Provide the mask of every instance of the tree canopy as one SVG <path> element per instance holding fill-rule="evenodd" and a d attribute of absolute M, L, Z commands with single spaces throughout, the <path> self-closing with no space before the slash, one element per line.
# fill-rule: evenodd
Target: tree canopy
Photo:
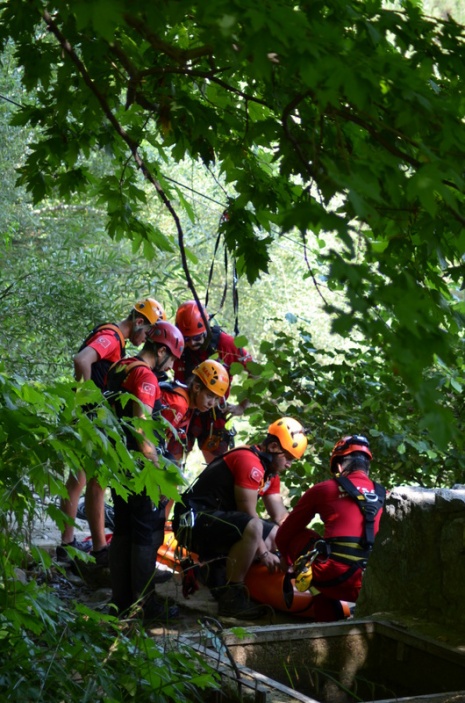
<path fill-rule="evenodd" d="M 72 615 L 37 581 L 18 582 L 17 567 L 30 564 L 22 536 L 40 501 L 64 492 L 64 474 L 82 466 L 122 493 L 145 486 L 156 501 L 160 492 L 177 497 L 179 474 L 135 464 L 120 439 L 120 430 L 103 400 L 92 423 L 85 413 L 86 402 L 100 398 L 90 384 L 72 384 L 70 357 L 91 326 L 110 313 L 123 316 L 134 297 L 161 290 L 173 313 L 179 294 L 208 287 L 203 252 L 215 248 L 198 233 L 206 222 L 218 232 L 243 284 L 257 290 L 268 277 L 271 287 L 247 301 L 246 328 L 257 350 L 251 378 L 241 374 L 233 392 L 252 401 L 247 417 L 258 436 L 279 412 L 302 418 L 310 434 L 309 458 L 289 471 L 285 482 L 293 503 L 307 482 L 327 475 L 328 454 L 335 440 L 346 431 L 366 432 L 373 443 L 377 478 L 388 486 L 401 482 L 431 486 L 465 482 L 464 423 L 465 360 L 463 346 L 465 218 L 464 205 L 465 28 L 446 13 L 439 19 L 424 15 L 416 1 L 387 6 L 378 0 L 272 0 L 222 0 L 147 2 L 143 0 L 5 0 L 0 3 L 0 85 L 13 119 L 5 125 L 5 100 L 0 103 L 0 166 L 18 168 L 17 191 L 5 176 L 0 201 L 0 322 L 2 327 L 0 381 L 0 533 L 2 572 L 0 637 L 2 688 L 10 700 L 55 700 L 57 695 L 117 697 L 122 686 L 127 700 L 193 700 L 201 697 L 200 688 L 214 684 L 210 672 L 194 677 L 198 663 L 140 640 L 136 647 L 108 620 L 77 605 Z M 316 308 L 305 297 L 311 283 L 334 332 L 330 342 L 309 332 Z M 185 163 L 193 163 L 191 187 L 214 200 L 214 213 L 195 206 L 177 177 Z M 302 300 L 284 315 L 283 287 L 300 287 Z M 136 653 L 141 676 L 137 686 L 125 674 Z M 46 574 L 52 559 L 35 549 L 32 556 Z M 73 633 L 56 657 L 56 632 Z M 51 501 L 47 512 L 62 527 L 63 515 Z M 268 275 L 277 259 L 285 270 L 281 278 Z M 36 209 L 26 211 L 20 199 L 27 191 Z M 297 241 L 306 266 L 295 262 Z"/>
<path fill-rule="evenodd" d="M 445 366 L 454 365 L 464 306 L 453 290 L 462 288 L 465 216 L 463 211 L 464 113 L 464 29 L 454 20 L 425 17 L 415 3 L 403 2 L 399 9 L 385 8 L 380 1 L 292 2 L 281 0 L 258 7 L 249 0 L 150 4 L 140 0 L 61 2 L 11 0 L 2 6 L 0 37 L 3 46 L 12 41 L 26 91 L 34 91 L 31 101 L 25 94 L 13 123 L 37 128 L 19 177 L 36 202 L 56 192 L 64 199 L 83 192 L 108 209 L 108 232 L 113 238 L 128 237 L 148 256 L 176 247 L 163 230 L 144 216 L 147 194 L 142 181 L 150 183 L 175 222 L 180 252 L 191 288 L 179 209 L 190 205 L 169 176 L 169 161 L 191 158 L 220 173 L 228 194 L 227 214 L 221 226 L 225 244 L 237 261 L 239 273 L 252 282 L 269 269 L 269 244 L 287 232 L 298 230 L 309 249 L 319 249 L 319 271 L 309 270 L 308 277 L 323 273 L 330 287 L 344 289 L 349 304 L 338 308 L 328 301 L 327 310 L 336 314 L 333 329 L 347 335 L 357 330 L 382 353 L 389 368 L 407 382 L 437 438 L 444 443 L 453 436 L 453 416 L 444 410 L 437 424 L 438 391 L 423 374 L 438 357 Z M 97 153 L 110 155 L 111 168 L 92 156 Z"/>

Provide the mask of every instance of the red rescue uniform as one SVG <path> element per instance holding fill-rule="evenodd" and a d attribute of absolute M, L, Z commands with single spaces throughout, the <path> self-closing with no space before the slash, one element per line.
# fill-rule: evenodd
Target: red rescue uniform
<path fill-rule="evenodd" d="M 230 368 L 234 361 L 240 363 L 245 367 L 252 357 L 245 349 L 236 347 L 234 337 L 224 332 L 217 327 L 212 327 L 212 338 L 209 345 L 205 348 L 197 350 L 192 350 L 185 346 L 181 359 L 175 361 L 173 367 L 175 380 L 185 384 L 192 375 L 192 370 L 199 364 L 216 354 L 228 372 L 231 381 Z M 191 451 L 197 439 L 199 447 L 214 456 L 219 456 L 231 448 L 230 436 L 225 430 L 226 418 L 219 407 L 205 413 L 193 412 L 190 419 L 188 436 L 187 451 Z M 225 397 L 229 396 L 229 389 Z"/>
<path fill-rule="evenodd" d="M 177 391 L 161 388 L 161 396 L 162 408 L 160 413 L 173 427 L 177 431 L 178 439 L 169 429 L 166 436 L 167 442 L 167 450 L 172 454 L 176 461 L 181 460 L 183 455 L 183 449 L 186 444 L 188 428 L 193 414 L 193 410 L 189 408 L 189 397 L 187 388 L 178 388 Z"/>
<path fill-rule="evenodd" d="M 277 531 L 276 543 L 282 557 L 286 559 L 290 565 L 307 549 L 312 540 L 320 539 L 321 535 L 307 527 L 312 519 L 319 514 L 325 526 L 323 538 L 364 537 L 364 518 L 354 499 L 350 497 L 333 478 L 315 485 L 306 491 L 288 517 Z M 338 578 L 348 570 L 349 566 L 331 559 L 325 560 L 317 558 L 312 565 L 313 582 L 318 590 L 330 598 L 356 601 L 360 591 L 362 580 L 362 570 L 358 569 L 346 580 L 333 586 L 325 587 L 321 584 Z M 349 479 L 361 493 L 371 493 L 374 489 L 374 484 L 364 471 L 358 470 L 350 473 Z M 381 516 L 380 510 L 375 519 L 374 532 L 377 533 Z"/>

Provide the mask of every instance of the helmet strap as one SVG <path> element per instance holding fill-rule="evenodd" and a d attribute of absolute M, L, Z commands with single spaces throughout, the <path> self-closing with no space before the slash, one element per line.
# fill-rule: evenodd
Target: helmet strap
<path fill-rule="evenodd" d="M 168 351 L 169 352 L 165 353 L 164 357 L 160 362 L 159 357 L 157 352 L 156 355 L 156 363 L 154 369 L 156 371 L 160 371 L 163 367 L 164 365 L 171 355 L 172 354 Z M 164 345 L 163 345 L 166 350 L 168 348 Z"/>

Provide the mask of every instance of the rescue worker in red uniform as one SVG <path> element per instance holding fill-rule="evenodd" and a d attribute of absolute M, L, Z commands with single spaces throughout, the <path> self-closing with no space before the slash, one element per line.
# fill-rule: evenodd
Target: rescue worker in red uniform
<path fill-rule="evenodd" d="M 251 604 L 243 581 L 252 562 L 257 559 L 272 572 L 280 568 L 280 559 L 275 553 L 275 537 L 278 527 L 288 516 L 280 491 L 280 474 L 290 467 L 293 461 L 302 457 L 307 447 L 307 441 L 302 425 L 294 419 L 285 417 L 271 424 L 264 440 L 259 445 L 236 448 L 211 462 L 182 496 L 182 503 L 176 504 L 173 525 L 178 542 L 197 553 L 201 562 L 226 557 L 226 573 L 225 584 L 207 582 L 218 601 L 219 615 L 253 618 L 261 617 L 266 608 Z M 261 519 L 257 511 L 257 503 L 260 496 L 270 520 Z"/>
<path fill-rule="evenodd" d="M 125 355 L 125 347 L 127 339 L 137 347 L 144 343 L 148 328 L 160 319 L 166 320 L 166 314 L 161 304 L 151 297 L 136 303 L 126 318 L 117 324 L 105 323 L 97 326 L 84 341 L 74 359 L 75 379 L 85 381 L 91 379 L 103 391 L 106 374 L 111 365 Z M 89 524 L 92 540 L 92 550 L 91 555 L 95 557 L 98 566 L 108 567 L 108 551 L 105 535 L 104 516 L 105 518 L 104 489 L 96 479 L 91 477 L 87 484 L 85 496 L 85 511 Z M 72 520 L 76 520 L 79 498 L 86 483 L 86 476 L 83 470 L 76 475 L 70 474 L 66 484 L 68 498 L 61 501 L 60 509 Z M 57 548 L 57 558 L 67 559 L 66 546 L 84 549 L 83 545 L 77 542 L 74 536 L 74 524 L 68 523 L 62 534 L 62 543 Z"/>
<path fill-rule="evenodd" d="M 166 499 L 155 505 L 145 491 L 138 493 L 131 493 L 125 498 L 112 489 L 114 508 L 114 530 L 109 552 L 112 589 L 112 601 L 119 615 L 127 613 L 130 608 L 137 603 L 142 606 L 142 613 L 145 620 L 175 617 L 178 609 L 166 607 L 164 603 L 159 601 L 155 593 L 154 581 L 157 551 L 159 544 L 159 535 L 164 527 Z M 145 343 L 141 352 L 135 357 L 120 360 L 109 369 L 106 382 L 106 394 L 118 417 L 150 417 L 155 409 L 161 410 L 161 393 L 157 377 L 171 368 L 175 358 L 180 358 L 183 350 L 184 341 L 179 330 L 169 322 L 160 321 L 148 329 Z M 155 465 L 159 465 L 157 447 L 143 435 L 133 432 L 123 423 L 128 450 L 140 452 Z M 131 393 L 139 402 L 133 401 L 125 405 L 119 400 L 121 393 Z"/>
<path fill-rule="evenodd" d="M 186 446 L 188 429 L 194 413 L 200 414 L 208 413 L 222 402 L 229 389 L 229 376 L 223 365 L 215 360 L 207 359 L 194 368 L 190 379 L 187 385 L 176 382 L 161 382 L 162 406 L 161 414 L 172 426 L 176 432 L 177 436 L 169 430 L 167 438 L 167 450 L 176 462 L 181 464 Z"/>
<path fill-rule="evenodd" d="M 173 429 L 167 428 L 166 433 L 162 439 L 165 456 L 176 463 L 181 467 L 187 450 L 187 433 L 194 413 L 207 413 L 223 401 L 229 387 L 229 376 L 226 370 L 218 361 L 207 359 L 194 368 L 188 386 L 175 381 L 160 381 L 161 399 L 161 409 L 156 409 L 153 414 L 154 420 L 159 414 L 168 421 Z M 164 531 L 160 529 L 158 547 L 162 546 L 164 539 Z M 169 515 L 173 501 L 169 501 L 164 512 Z M 167 572 L 160 572 L 157 578 L 161 578 Z"/>
<path fill-rule="evenodd" d="M 385 498 L 385 489 L 369 478 L 370 463 L 372 456 L 368 440 L 359 434 L 342 438 L 333 448 L 330 461 L 333 478 L 314 485 L 304 493 L 286 520 L 277 530 L 276 543 L 281 556 L 283 570 L 292 568 L 296 575 L 296 585 L 299 590 L 308 590 L 315 595 L 313 602 L 316 621 L 326 622 L 340 619 L 343 615 L 340 600 L 355 602 L 360 592 L 362 577 L 378 529 Z M 324 525 L 323 536 L 307 526 L 318 513 Z"/>
<path fill-rule="evenodd" d="M 245 367 L 252 358 L 245 349 L 236 347 L 233 336 L 226 333 L 215 325 L 208 329 L 196 302 L 192 300 L 180 305 L 176 314 L 175 323 L 185 338 L 185 349 L 181 359 L 174 364 L 174 376 L 176 380 L 186 384 L 191 376 L 193 369 L 206 359 L 216 355 L 231 376 L 230 369 L 233 362 L 241 363 Z M 243 400 L 240 404 L 227 403 L 226 399 L 221 407 L 216 407 L 207 413 L 194 414 L 190 424 L 188 443 L 188 449 L 192 448 L 196 440 L 207 462 L 222 454 L 233 446 L 233 434 L 225 428 L 228 417 L 242 415 L 248 405 L 248 400 Z M 205 317 L 208 322 L 208 313 L 204 310 Z"/>

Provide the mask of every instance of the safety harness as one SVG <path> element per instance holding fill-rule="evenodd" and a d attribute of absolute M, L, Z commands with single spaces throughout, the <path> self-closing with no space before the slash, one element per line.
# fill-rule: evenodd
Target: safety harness
<path fill-rule="evenodd" d="M 159 382 L 159 386 L 162 393 L 165 392 L 173 393 L 185 399 L 188 405 L 190 401 L 188 387 L 177 381 L 170 381 L 166 380 Z M 186 452 L 186 428 L 177 428 L 177 438 L 183 449 L 183 457 L 181 462 L 183 465 Z M 158 445 L 163 455 L 173 461 L 175 461 L 174 457 L 168 450 L 166 443 L 166 436 L 161 437 L 156 431 L 160 444 Z M 165 405 L 162 398 L 162 404 L 156 407 L 151 415 L 155 420 L 161 411 L 171 406 Z"/>
<path fill-rule="evenodd" d="M 195 495 L 194 490 L 205 471 L 213 472 L 217 477 L 221 466 L 227 466 L 222 455 L 211 461 L 201 474 L 195 479 L 191 485 L 181 496 L 182 501 L 176 504 L 174 512 L 173 526 L 178 543 L 190 550 L 192 540 L 191 531 L 195 524 L 198 517 L 206 513 L 217 510 L 233 510 L 235 505 L 225 505 L 220 498 L 214 497 L 210 494 Z M 241 446 L 229 451 L 227 456 L 245 449 L 252 452 L 260 461 L 265 471 L 264 478 L 268 478 L 270 474 L 270 466 L 273 458 L 269 453 L 261 451 L 254 446 Z M 233 480 L 229 470 L 227 474 Z M 230 489 L 233 490 L 233 482 Z"/>
<path fill-rule="evenodd" d="M 294 565 L 294 571 L 296 587 L 298 591 L 306 591 L 312 586 L 317 588 L 336 586 L 350 578 L 359 569 L 364 570 L 373 547 L 375 536 L 374 526 L 377 514 L 384 506 L 386 495 L 384 487 L 374 481 L 373 490 L 365 493 L 358 490 L 346 476 L 337 474 L 333 477 L 343 489 L 356 503 L 364 518 L 364 530 L 362 536 L 340 536 L 333 538 L 319 539 L 312 542 L 310 551 L 305 550 L 298 558 Z M 324 581 L 313 579 L 312 564 L 317 559 L 324 561 L 330 559 L 337 562 L 345 564 L 349 567 L 346 571 L 336 578 Z"/>
<path fill-rule="evenodd" d="M 115 337 L 119 342 L 120 346 L 120 356 L 122 359 L 125 355 L 125 339 L 121 330 L 116 324 L 110 323 L 102 323 L 104 324 L 97 325 L 89 334 L 79 348 L 78 353 L 88 346 L 90 341 L 94 338 L 97 333 L 102 331 L 109 330 L 113 332 Z M 112 364 L 112 362 L 107 359 L 100 359 L 93 363 L 91 369 L 91 378 L 98 387 L 103 391 L 105 384 L 105 377 Z"/>
<path fill-rule="evenodd" d="M 160 390 L 174 393 L 184 398 L 188 403 L 190 402 L 188 389 L 186 385 L 181 383 L 177 381 L 163 381 L 159 383 Z"/>
<path fill-rule="evenodd" d="M 108 371 L 106 378 L 106 388 L 104 395 L 112 407 L 117 416 L 121 420 L 127 413 L 123 405 L 119 400 L 120 396 L 124 393 L 124 384 L 129 375 L 137 368 L 144 367 L 150 369 L 150 365 L 142 359 L 136 356 L 133 361 L 129 360 L 120 360 L 112 364 Z M 128 449 L 138 449 L 138 445 L 130 429 L 124 425 L 123 427 L 126 438 Z M 159 399 L 155 404 L 153 411 L 154 414 L 161 409 L 161 403 Z M 160 448 L 160 453 L 164 454 L 164 449 L 163 438 L 159 438 Z"/>
<path fill-rule="evenodd" d="M 208 495 L 193 496 L 193 489 L 199 480 L 200 474 L 181 496 L 182 502 L 176 503 L 174 511 L 173 528 L 178 543 L 177 554 L 182 570 L 182 589 L 184 597 L 187 598 L 199 588 L 198 579 L 198 569 L 191 555 L 192 549 L 192 531 L 199 517 L 211 511 L 226 509 L 218 500 Z M 273 457 L 268 453 L 261 451 L 254 446 L 243 446 L 230 450 L 227 455 L 246 449 L 250 451 L 258 457 L 265 471 L 265 477 L 270 476 L 270 467 Z M 210 471 L 217 472 L 224 461 L 222 456 L 214 459 L 208 466 Z"/>
<path fill-rule="evenodd" d="M 189 443 L 192 447 L 196 439 L 199 439 L 199 448 L 203 451 L 207 451 L 211 453 L 223 453 L 234 448 L 236 431 L 234 427 L 227 429 L 225 425 L 225 415 L 221 408 L 214 408 L 204 413 L 194 412 L 189 429 Z M 220 336 L 223 331 L 221 327 L 215 324 L 210 327 L 210 336 L 207 346 L 203 350 L 209 358 L 218 352 L 218 348 Z M 186 347 L 183 353 L 185 368 L 185 379 L 190 378 L 193 370 L 199 363 L 199 356 Z"/>

